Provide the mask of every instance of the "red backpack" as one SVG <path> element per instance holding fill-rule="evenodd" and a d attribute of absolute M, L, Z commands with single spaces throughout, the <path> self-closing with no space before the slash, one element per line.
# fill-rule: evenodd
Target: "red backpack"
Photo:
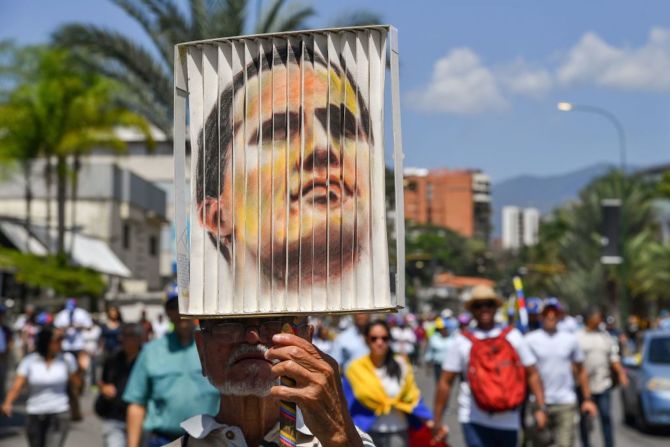
<path fill-rule="evenodd" d="M 512 410 L 520 406 L 526 398 L 526 370 L 517 352 L 506 338 L 512 327 L 507 327 L 496 337 L 484 339 L 479 339 L 467 330 L 461 334 L 473 343 L 470 352 L 470 358 L 467 373 L 467 379 L 473 396 L 477 404 L 482 410 L 493 413 Z"/>

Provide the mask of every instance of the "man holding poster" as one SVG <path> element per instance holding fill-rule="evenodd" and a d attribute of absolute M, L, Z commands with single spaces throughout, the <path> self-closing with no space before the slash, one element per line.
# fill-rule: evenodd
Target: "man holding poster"
<path fill-rule="evenodd" d="M 203 373 L 222 394 L 218 415 L 197 415 L 181 423 L 187 434 L 170 445 L 223 446 L 373 446 L 369 437 L 356 428 L 348 412 L 337 363 L 311 343 L 313 328 L 307 324 L 307 315 L 397 310 L 397 297 L 390 295 L 386 227 L 383 140 L 375 136 L 383 134 L 383 94 L 387 35 L 396 33 L 391 27 L 364 27 L 211 40 L 177 45 L 175 116 L 183 116 L 187 92 L 192 148 L 190 230 L 187 254 L 178 239 L 178 250 L 189 263 L 180 267 L 180 307 L 182 314 L 201 318 L 201 330 L 195 335 Z M 177 177 L 184 150 L 174 138 Z M 397 70 L 397 58 L 392 55 L 392 69 Z M 177 210 L 185 209 L 177 194 Z"/>

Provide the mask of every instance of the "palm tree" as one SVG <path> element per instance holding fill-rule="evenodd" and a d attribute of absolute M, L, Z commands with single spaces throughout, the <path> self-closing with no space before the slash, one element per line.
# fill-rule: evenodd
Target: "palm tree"
<path fill-rule="evenodd" d="M 146 121 L 118 104 L 113 98 L 114 87 L 112 83 L 95 74 L 82 72 L 69 53 L 60 50 L 40 49 L 34 51 L 35 59 L 34 70 L 27 72 L 10 97 L 14 100 L 3 106 L 2 114 L 14 113 L 14 118 L 6 122 L 5 140 L 8 153 L 25 164 L 24 175 L 30 175 L 30 163 L 37 155 L 46 158 L 47 208 L 47 226 L 50 227 L 50 187 L 53 170 L 52 158 L 56 159 L 57 223 L 57 253 L 64 258 L 65 253 L 65 206 L 69 173 L 68 159 L 72 156 L 75 160 L 73 200 L 76 200 L 76 181 L 80 157 L 93 148 L 104 147 L 120 150 L 125 148 L 125 143 L 115 136 L 114 126 L 125 125 L 136 127 L 144 134 L 150 146 L 153 144 Z M 26 192 L 27 200 L 32 195 Z"/>
<path fill-rule="evenodd" d="M 620 172 L 614 171 L 589 184 L 580 194 L 578 202 L 571 205 L 565 215 L 567 228 L 564 236 L 560 241 L 560 260 L 567 270 L 559 285 L 563 295 L 581 307 L 591 304 L 606 305 L 605 292 L 608 287 L 630 291 L 632 284 L 630 274 L 624 281 L 616 267 L 601 265 L 600 260 L 602 249 L 601 241 L 602 213 L 601 203 L 603 199 L 623 197 L 623 204 L 620 217 L 625 224 L 625 232 L 622 236 L 625 267 L 629 271 L 633 264 L 638 246 L 652 239 L 640 237 L 653 229 L 651 201 L 654 191 L 652 186 L 639 177 L 627 177 L 623 180 Z"/>
<path fill-rule="evenodd" d="M 241 35 L 248 31 L 262 33 L 291 30 L 305 27 L 305 21 L 316 14 L 312 7 L 290 4 L 285 0 L 274 0 L 261 12 L 259 21 L 254 27 L 248 27 L 247 14 L 252 2 L 245 0 L 188 0 L 188 15 L 181 10 L 177 0 L 111 0 L 139 24 L 151 40 L 153 48 L 146 48 L 120 32 L 88 24 L 67 24 L 54 33 L 53 38 L 58 45 L 86 53 L 85 61 L 97 72 L 112 77 L 125 86 L 126 90 L 123 100 L 128 108 L 143 116 L 169 136 L 172 132 L 173 58 L 173 47 L 176 43 L 209 38 Z M 341 18 L 350 24 L 378 23 L 378 17 L 368 12 L 355 12 Z"/>
<path fill-rule="evenodd" d="M 4 163 L 18 163 L 23 177 L 26 212 L 25 226 L 27 232 L 30 232 L 32 213 L 31 207 L 33 195 L 31 181 L 33 162 L 40 153 L 40 144 L 43 137 L 41 127 L 33 125 L 37 111 L 31 97 L 29 88 L 23 86 L 10 94 L 8 100 L 0 105 L 0 123 L 3 123 L 0 132 L 0 157 Z M 28 237 L 26 244 L 30 243 Z M 26 246 L 26 251 L 30 247 Z"/>

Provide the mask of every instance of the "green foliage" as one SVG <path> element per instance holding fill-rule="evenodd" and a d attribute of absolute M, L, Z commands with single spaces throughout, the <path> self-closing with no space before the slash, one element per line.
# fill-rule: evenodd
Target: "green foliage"
<path fill-rule="evenodd" d="M 65 267 L 56 256 L 49 256 L 43 257 L 30 254 L 24 254 L 14 250 L 0 249 L 0 267 L 12 270 L 17 281 L 31 287 L 50 289 L 61 295 L 76 295 L 101 296 L 105 289 L 105 283 L 100 274 L 88 269 L 80 267 Z"/>
<path fill-rule="evenodd" d="M 670 199 L 670 171 L 663 173 L 663 174 L 657 186 L 657 191 L 659 196 L 663 198 Z"/>
<path fill-rule="evenodd" d="M 250 26 L 247 19 L 249 8 L 257 4 L 246 0 L 225 0 L 218 1 L 190 0 L 186 2 L 187 11 L 183 11 L 178 0 L 111 0 L 139 24 L 152 41 L 152 49 L 145 48 L 121 32 L 89 24 L 67 24 L 54 32 L 53 39 L 56 44 L 76 51 L 80 56 L 80 60 L 95 71 L 118 80 L 126 88 L 122 100 L 126 107 L 145 117 L 169 136 L 172 132 L 173 80 L 172 71 L 174 44 L 201 39 L 243 35 L 245 31 L 263 33 L 294 30 L 304 28 L 307 20 L 316 14 L 313 8 L 281 0 L 268 1 L 256 26 Z M 347 18 L 351 23 L 378 22 L 372 13 L 350 13 Z"/>

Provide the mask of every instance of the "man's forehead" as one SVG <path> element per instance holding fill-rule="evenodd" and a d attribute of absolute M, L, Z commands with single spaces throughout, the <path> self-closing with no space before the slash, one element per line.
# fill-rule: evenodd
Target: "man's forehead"
<path fill-rule="evenodd" d="M 288 93 L 289 109 L 297 109 L 302 105 L 300 101 L 310 102 L 316 107 L 323 106 L 327 103 L 338 105 L 344 102 L 347 108 L 355 115 L 360 114 L 358 99 L 360 94 L 347 76 L 332 67 L 328 68 L 319 64 L 303 66 L 293 63 L 289 65 L 289 75 L 287 80 L 285 65 L 273 69 L 264 69 L 259 79 L 256 75 L 246 80 L 246 91 L 247 119 L 256 116 L 260 105 L 264 116 L 272 113 L 273 105 L 275 110 L 282 110 L 286 108 L 286 98 Z M 244 108 L 245 96 L 243 87 L 235 94 L 234 109 L 235 122 L 240 121 Z"/>

